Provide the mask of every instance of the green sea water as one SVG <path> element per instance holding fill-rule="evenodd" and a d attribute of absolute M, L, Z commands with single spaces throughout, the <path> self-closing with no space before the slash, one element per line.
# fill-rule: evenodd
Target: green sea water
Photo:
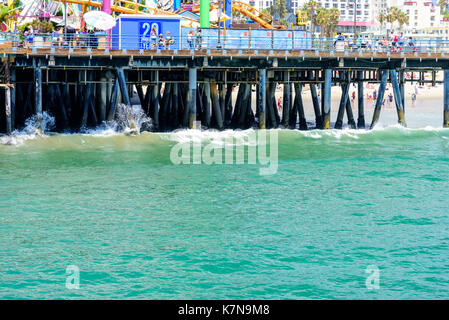
<path fill-rule="evenodd" d="M 0 298 L 6 299 L 376 299 L 449 298 L 449 129 L 406 129 L 392 127 L 373 131 L 278 131 L 278 171 L 272 175 L 259 175 L 260 164 L 187 164 L 174 165 L 170 160 L 170 151 L 178 142 L 193 139 L 204 142 L 228 135 L 238 136 L 242 144 L 250 131 L 216 133 L 212 132 L 186 131 L 162 134 L 144 133 L 138 136 L 119 134 L 93 134 L 53 135 L 42 137 L 17 137 L 13 145 L 0 144 Z M 80 269 L 80 288 L 71 290 L 66 287 L 66 267 L 74 264 Z M 368 265 L 379 268 L 379 289 L 370 289 L 366 286 Z"/>

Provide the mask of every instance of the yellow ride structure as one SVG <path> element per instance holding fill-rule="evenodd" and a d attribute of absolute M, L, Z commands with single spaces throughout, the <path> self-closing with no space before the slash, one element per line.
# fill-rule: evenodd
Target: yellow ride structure
<path fill-rule="evenodd" d="M 270 16 L 265 14 L 248 4 L 238 1 L 232 1 L 232 10 L 240 13 L 248 17 L 265 29 L 286 29 L 286 27 L 276 21 Z M 125 0 L 120 0 L 111 5 L 111 11 L 119 13 L 130 14 L 142 14 L 173 15 L 177 14 L 174 12 L 162 10 L 133 1 Z M 102 1 L 86 0 L 67 0 L 67 3 L 71 3 L 86 6 L 100 8 L 102 7 Z M 194 22 L 198 21 L 197 20 L 183 16 L 184 19 Z M 211 4 L 210 9 L 218 8 L 218 3 L 214 4 Z M 199 13 L 199 6 L 192 11 L 193 12 Z M 64 3 L 64 0 L 54 0 L 56 1 Z"/>

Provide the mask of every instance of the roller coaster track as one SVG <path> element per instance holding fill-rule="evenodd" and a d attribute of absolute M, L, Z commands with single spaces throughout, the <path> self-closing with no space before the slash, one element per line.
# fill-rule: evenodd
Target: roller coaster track
<path fill-rule="evenodd" d="M 114 12 L 128 14 L 147 14 L 170 15 L 176 15 L 176 13 L 162 10 L 155 8 L 142 4 L 131 1 L 125 0 L 117 1 L 116 0 L 116 4 L 111 5 L 111 11 Z M 98 1 L 88 0 L 67 0 L 67 3 L 77 4 L 85 6 L 100 8 L 102 7 L 102 2 Z M 196 20 L 184 16 L 184 19 L 196 22 Z M 64 0 L 53 0 L 60 2 L 64 3 Z"/>
<path fill-rule="evenodd" d="M 267 15 L 248 4 L 238 1 L 232 0 L 232 11 L 236 11 L 248 17 L 252 20 L 257 23 L 262 27 L 266 29 L 285 29 L 287 28 L 272 18 L 271 16 Z M 211 9 L 214 9 L 218 8 L 218 3 L 211 4 Z M 192 12 L 199 13 L 199 6 L 196 6 Z"/>
<path fill-rule="evenodd" d="M 240 13 L 248 17 L 265 29 L 285 29 L 285 26 L 276 21 L 271 17 L 256 9 L 248 4 L 238 1 L 232 1 L 232 10 Z M 120 0 L 111 6 L 111 11 L 119 13 L 132 14 L 142 14 L 146 13 L 164 15 L 176 15 L 176 13 L 162 10 L 132 1 L 126 0 Z M 99 8 L 102 8 L 102 2 L 90 0 L 67 0 L 68 3 L 80 4 L 81 5 Z M 196 20 L 191 18 L 183 17 L 184 19 L 196 22 Z M 211 9 L 218 8 L 218 4 L 211 5 Z M 199 12 L 199 6 L 192 11 L 195 12 Z M 54 0 L 63 3 L 65 0 Z"/>
<path fill-rule="evenodd" d="M 265 14 L 248 4 L 238 1 L 232 1 L 232 10 L 237 11 L 246 16 L 250 17 L 253 21 L 257 23 L 266 29 L 285 29 L 287 28 L 275 20 L 270 16 Z"/>

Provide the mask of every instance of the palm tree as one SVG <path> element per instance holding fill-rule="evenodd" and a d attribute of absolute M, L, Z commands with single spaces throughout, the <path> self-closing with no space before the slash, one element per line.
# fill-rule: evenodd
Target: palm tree
<path fill-rule="evenodd" d="M 323 35 L 327 37 L 332 37 L 336 27 L 338 24 L 340 16 L 340 12 L 339 10 L 335 8 L 327 9 L 323 8 L 319 8 L 316 13 L 316 24 L 320 26 L 321 28 L 321 35 Z"/>
<path fill-rule="evenodd" d="M 438 7 L 439 5 L 442 14 L 443 14 L 447 12 L 447 7 L 449 3 L 449 1 L 447 0 L 439 0 L 438 3 Z"/>
<path fill-rule="evenodd" d="M 332 37 L 336 27 L 338 24 L 340 20 L 340 11 L 336 8 L 330 8 L 332 9 L 328 10 L 328 14 L 327 25 L 326 23 L 328 35 L 330 37 Z"/>
<path fill-rule="evenodd" d="M 383 26 L 386 21 L 387 16 L 383 13 L 382 14 L 381 12 L 377 18 L 379 22 L 380 23 L 382 28 L 383 28 Z"/>
<path fill-rule="evenodd" d="M 321 36 L 324 36 L 325 31 L 325 27 L 327 18 L 327 11 L 325 8 L 319 7 L 321 8 L 316 9 L 314 19 L 315 21 L 313 22 L 317 25 L 319 25 L 321 30 L 320 29 Z"/>
<path fill-rule="evenodd" d="M 389 8 L 389 13 L 393 14 L 393 15 L 397 16 L 401 10 L 396 7 L 393 6 Z"/>
<path fill-rule="evenodd" d="M 401 10 L 398 14 L 396 19 L 399 24 L 401 30 L 403 25 L 408 23 L 409 19 L 409 17 L 403 12 Z"/>
<path fill-rule="evenodd" d="M 393 30 L 393 23 L 397 20 L 397 16 L 396 13 L 394 13 L 390 11 L 389 11 L 387 15 L 386 16 L 386 21 L 391 24 L 391 30 Z"/>
<path fill-rule="evenodd" d="M 318 2 L 313 0 L 310 0 L 304 4 L 302 8 L 303 11 L 307 12 L 307 16 L 306 19 L 311 22 L 311 30 L 313 36 L 315 29 L 314 27 L 316 23 L 316 17 L 319 6 Z"/>

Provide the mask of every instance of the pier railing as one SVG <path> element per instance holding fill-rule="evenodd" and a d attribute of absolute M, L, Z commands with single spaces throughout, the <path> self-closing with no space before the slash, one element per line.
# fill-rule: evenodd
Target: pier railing
<path fill-rule="evenodd" d="M 63 50 L 86 50 L 87 54 L 91 50 L 100 50 L 108 52 L 110 50 L 138 50 L 142 53 L 147 52 L 160 52 L 166 50 L 190 50 L 192 54 L 199 50 L 253 50 L 312 51 L 316 53 L 345 54 L 356 52 L 371 52 L 374 56 L 378 53 L 389 55 L 395 53 L 404 53 L 417 55 L 423 53 L 449 54 L 449 41 L 443 40 L 408 40 L 395 42 L 374 38 L 365 38 L 361 40 L 337 40 L 333 38 L 325 38 L 293 37 L 294 33 L 287 33 L 283 35 L 272 37 L 249 36 L 245 37 L 210 35 L 189 34 L 177 37 L 129 35 L 108 35 L 104 33 L 33 33 L 29 34 L 7 33 L 0 34 L 0 50 L 4 52 L 16 52 L 24 49 L 29 50 L 46 49 L 50 51 Z"/>

